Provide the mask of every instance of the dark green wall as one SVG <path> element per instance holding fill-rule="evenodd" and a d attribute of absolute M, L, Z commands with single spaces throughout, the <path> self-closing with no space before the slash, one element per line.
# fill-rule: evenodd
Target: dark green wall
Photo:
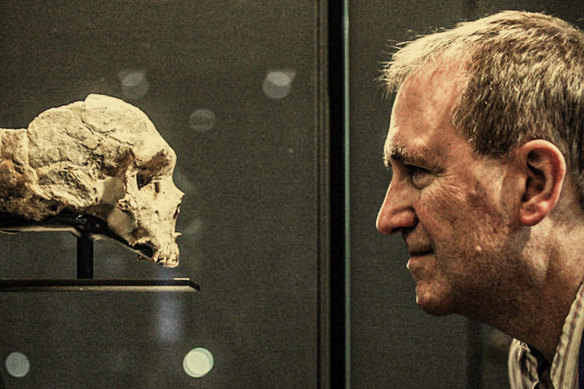
<path fill-rule="evenodd" d="M 350 39 L 350 139 L 351 299 L 351 366 L 352 388 L 507 388 L 505 343 L 508 339 L 497 331 L 459 317 L 433 317 L 422 312 L 415 304 L 414 283 L 405 267 L 408 255 L 399 236 L 390 237 L 382 236 L 374 229 L 376 216 L 385 194 L 390 179 L 381 161 L 382 149 L 389 122 L 392 97 L 384 100 L 377 79 L 382 62 L 389 59 L 389 45 L 414 38 L 418 34 L 427 34 L 441 27 L 451 27 L 457 22 L 506 9 L 519 9 L 546 12 L 580 24 L 584 22 L 584 9 L 581 1 L 480 1 L 462 0 L 440 1 L 421 0 L 407 1 L 356 0 L 349 1 Z"/>
<path fill-rule="evenodd" d="M 7 388 L 69 387 L 74 388 L 227 388 L 318 387 L 319 250 L 317 229 L 319 224 L 316 149 L 317 126 L 318 4 L 312 1 L 234 1 L 117 0 L 109 1 L 62 0 L 47 2 L 2 1 L 0 31 L 0 128 L 24 127 L 42 110 L 85 98 L 88 93 L 103 93 L 123 98 L 142 109 L 177 153 L 178 163 L 174 179 L 186 194 L 178 221 L 181 266 L 169 271 L 150 263 L 134 261 L 135 254 L 104 240 L 95 243 L 95 278 L 141 278 L 188 277 L 201 286 L 201 293 L 185 295 L 144 293 L 0 294 L 0 374 Z M 0 235 L 0 278 L 75 278 L 75 239 L 69 233 L 24 233 L 17 235 Z M 182 366 L 183 357 L 192 347 L 206 347 L 215 357 L 215 367 L 207 376 L 197 379 L 185 375 Z M 143 70 L 150 85 L 145 95 L 139 98 L 124 92 L 121 81 L 124 70 Z M 277 70 L 292 79 L 288 96 L 276 100 L 263 91 L 267 74 Z M 25 378 L 12 378 L 4 369 L 4 358 L 13 350 L 27 354 L 32 370 Z M 201 108 L 215 113 L 214 127 L 203 132 L 191 126 L 191 114 Z"/>
<path fill-rule="evenodd" d="M 50 107 L 82 99 L 89 93 L 102 93 L 123 98 L 144 110 L 179 157 L 174 179 L 186 194 L 178 223 L 181 265 L 172 271 L 134 260 L 134 254 L 108 241 L 95 242 L 95 277 L 100 278 L 148 278 L 189 277 L 202 287 L 198 294 L 110 293 L 0 293 L 0 388 L 74 387 L 180 388 L 325 388 L 326 384 L 327 333 L 326 276 L 323 234 L 322 182 L 322 92 L 324 32 L 319 11 L 323 2 L 280 0 L 267 2 L 232 0 L 210 1 L 144 0 L 96 2 L 79 0 L 64 0 L 48 2 L 3 1 L 0 12 L 0 128 L 25 127 L 37 114 Z M 397 42 L 467 18 L 506 8 L 543 10 L 576 22 L 584 16 L 579 1 L 442 1 L 348 0 L 350 23 L 349 47 L 350 181 L 350 382 L 353 389 L 506 387 L 505 359 L 493 346 L 499 334 L 460 317 L 434 318 L 422 312 L 415 304 L 413 283 L 405 267 L 406 253 L 399 237 L 387 238 L 375 232 L 375 218 L 389 180 L 381 161 L 381 150 L 388 124 L 391 99 L 385 101 L 375 80 L 391 39 Z M 69 233 L 0 234 L 0 278 L 75 278 L 75 238 Z M 206 347 L 215 357 L 215 368 L 199 380 L 188 376 L 182 370 L 183 356 L 194 347 Z M 267 74 L 275 70 L 291 78 L 289 94 L 280 99 L 271 98 L 263 89 Z M 124 91 L 121 80 L 128 69 L 144 72 L 149 88 L 141 98 Z M 9 376 L 3 362 L 12 351 L 25 353 L 32 369 L 24 379 Z M 212 129 L 197 128 L 190 115 L 201 108 L 215 113 Z"/>

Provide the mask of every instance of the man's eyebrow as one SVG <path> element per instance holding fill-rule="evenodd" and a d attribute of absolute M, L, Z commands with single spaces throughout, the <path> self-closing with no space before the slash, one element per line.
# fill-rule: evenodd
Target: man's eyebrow
<path fill-rule="evenodd" d="M 417 153 L 409 149 L 404 146 L 394 146 L 385 149 L 383 155 L 383 161 L 385 166 L 389 169 L 391 169 L 390 161 L 395 161 L 407 164 L 417 164 L 426 166 L 430 166 L 430 164 L 424 157 Z"/>
<path fill-rule="evenodd" d="M 386 167 L 390 168 L 390 160 L 402 162 L 413 160 L 417 160 L 409 150 L 402 146 L 393 146 L 389 148 L 385 148 L 383 155 L 383 160 Z"/>

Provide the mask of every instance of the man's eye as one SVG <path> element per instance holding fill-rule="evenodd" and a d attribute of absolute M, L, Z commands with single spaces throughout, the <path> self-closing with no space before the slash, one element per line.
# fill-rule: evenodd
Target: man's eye
<path fill-rule="evenodd" d="M 422 188 L 426 186 L 430 183 L 431 177 L 431 173 L 426 169 L 413 165 L 406 165 L 405 168 L 409 176 L 414 187 L 418 188 Z"/>

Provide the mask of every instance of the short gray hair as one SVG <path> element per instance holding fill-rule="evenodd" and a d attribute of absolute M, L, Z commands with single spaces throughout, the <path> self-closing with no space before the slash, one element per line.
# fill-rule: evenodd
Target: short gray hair
<path fill-rule="evenodd" d="M 502 157 L 518 146 L 532 139 L 545 139 L 555 144 L 563 153 L 571 173 L 578 187 L 581 207 L 584 207 L 584 33 L 565 21 L 545 14 L 515 11 L 505 11 L 470 22 L 459 23 L 453 29 L 440 31 L 401 45 L 382 71 L 381 80 L 390 92 L 397 90 L 409 75 L 430 63 L 452 55 L 464 58 L 463 68 L 465 77 L 460 98 L 454 109 L 452 120 L 454 126 L 479 154 L 492 157 Z"/>

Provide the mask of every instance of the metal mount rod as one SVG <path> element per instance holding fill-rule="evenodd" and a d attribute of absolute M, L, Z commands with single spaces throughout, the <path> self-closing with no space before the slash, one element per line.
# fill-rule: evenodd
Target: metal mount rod
<path fill-rule="evenodd" d="M 77 238 L 77 279 L 93 279 L 93 264 L 94 260 L 93 255 L 94 245 L 92 237 L 88 233 L 84 232 Z"/>

